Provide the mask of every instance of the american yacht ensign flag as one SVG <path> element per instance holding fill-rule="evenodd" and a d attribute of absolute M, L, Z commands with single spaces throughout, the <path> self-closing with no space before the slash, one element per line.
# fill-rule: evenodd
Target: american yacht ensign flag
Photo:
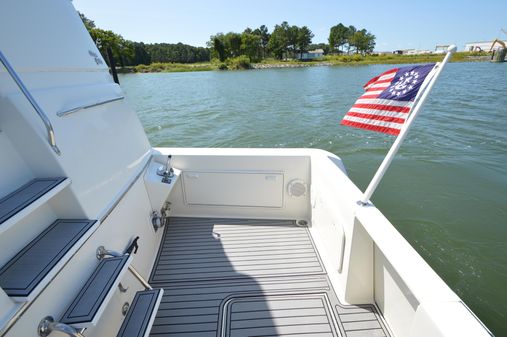
<path fill-rule="evenodd" d="M 435 64 L 427 64 L 423 65 L 396 68 L 389 70 L 374 78 L 364 85 L 365 93 L 358 99 L 345 116 L 341 123 L 343 125 L 375 131 L 381 132 L 393 135 L 398 135 L 414 104 L 415 99 L 421 88 L 425 88 L 434 73 Z"/>

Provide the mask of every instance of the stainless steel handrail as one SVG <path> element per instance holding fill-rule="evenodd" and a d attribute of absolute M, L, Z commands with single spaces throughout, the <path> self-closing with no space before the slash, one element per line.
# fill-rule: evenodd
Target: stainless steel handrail
<path fill-rule="evenodd" d="M 123 96 L 119 96 L 117 97 L 108 99 L 93 103 L 79 106 L 69 109 L 57 112 L 57 116 L 62 117 L 66 116 L 73 113 L 86 109 L 98 106 L 116 101 L 121 100 L 122 100 L 126 97 Z"/>
<path fill-rule="evenodd" d="M 45 126 L 47 131 L 48 141 L 54 152 L 58 155 L 62 154 L 56 144 L 55 133 L 52 125 L 49 119 L 42 109 L 36 101 L 8 61 L 3 53 L 0 50 L 0 60 L 7 71 L 18 87 L 22 92 L 39 116 L 43 122 Z"/>

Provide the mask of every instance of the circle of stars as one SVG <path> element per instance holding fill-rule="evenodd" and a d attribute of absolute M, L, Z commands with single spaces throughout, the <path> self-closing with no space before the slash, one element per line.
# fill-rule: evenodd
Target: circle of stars
<path fill-rule="evenodd" d="M 389 88 L 389 92 L 393 95 L 397 96 L 398 97 L 402 95 L 404 95 L 409 91 L 413 89 L 414 87 L 418 82 L 419 76 L 419 72 L 413 70 L 409 72 L 405 72 L 395 84 Z"/>

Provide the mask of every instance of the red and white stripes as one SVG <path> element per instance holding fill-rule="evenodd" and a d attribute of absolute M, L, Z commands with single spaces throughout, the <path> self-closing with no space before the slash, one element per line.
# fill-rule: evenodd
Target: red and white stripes
<path fill-rule="evenodd" d="M 345 116 L 341 123 L 343 125 L 386 133 L 394 135 L 398 135 L 413 105 L 413 101 L 400 101 L 377 98 L 385 89 L 389 87 L 399 68 L 395 68 L 385 72 L 366 83 L 364 87 L 366 91 L 355 103 Z"/>

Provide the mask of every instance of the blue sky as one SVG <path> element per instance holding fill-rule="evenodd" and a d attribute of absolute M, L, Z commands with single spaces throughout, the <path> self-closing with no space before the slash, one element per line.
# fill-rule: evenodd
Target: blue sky
<path fill-rule="evenodd" d="M 466 42 L 489 40 L 497 38 L 507 39 L 507 35 L 501 33 L 500 28 L 507 30 L 507 0 L 462 0 L 420 0 L 416 1 L 386 0 L 341 1 L 321 0 L 306 1 L 296 0 L 278 0 L 236 1 L 216 0 L 212 1 L 196 0 L 187 1 L 159 0 L 73 0 L 74 7 L 95 21 L 100 28 L 112 30 L 130 40 L 148 42 L 184 43 L 197 46 L 205 46 L 209 36 L 218 32 L 242 31 L 247 27 L 255 28 L 263 24 L 271 31 L 274 25 L 287 20 L 291 25 L 308 26 L 315 35 L 313 42 L 326 42 L 330 27 L 340 22 L 368 30 L 377 36 L 377 51 L 388 51 L 398 49 L 434 49 L 435 45 L 455 43 L 461 51 Z"/>

